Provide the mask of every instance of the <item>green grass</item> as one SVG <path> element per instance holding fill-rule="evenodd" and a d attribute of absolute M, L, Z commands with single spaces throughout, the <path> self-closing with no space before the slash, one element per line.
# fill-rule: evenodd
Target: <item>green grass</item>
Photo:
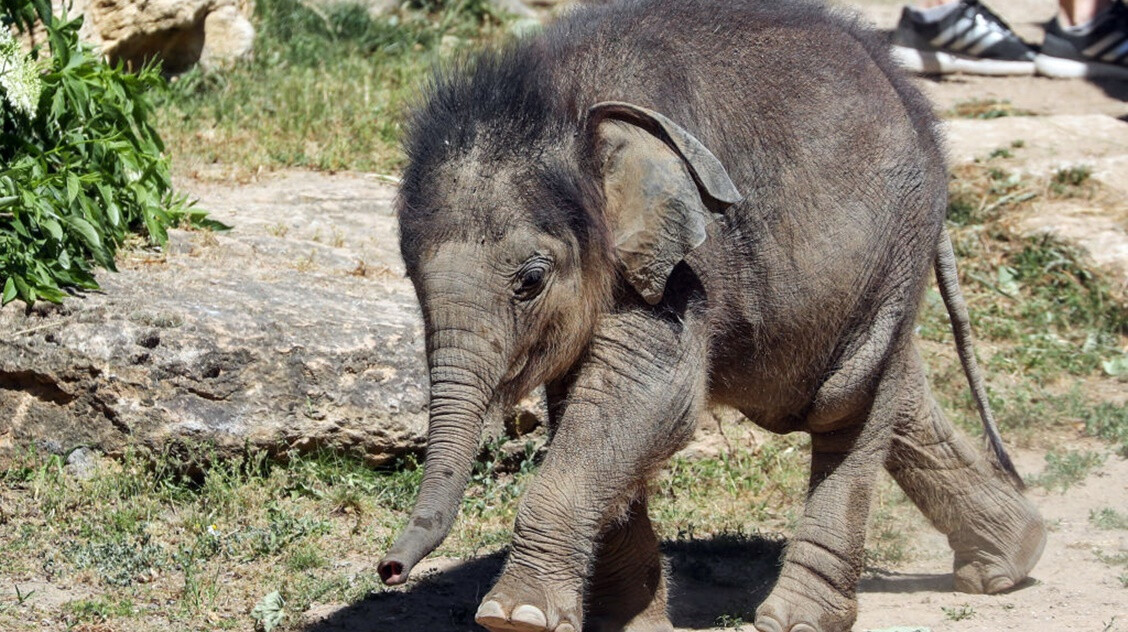
<path fill-rule="evenodd" d="M 1050 178 L 1050 191 L 1061 197 L 1075 197 L 1087 191 L 1085 186 L 1091 182 L 1092 168 L 1086 165 L 1078 165 L 1059 169 Z"/>
<path fill-rule="evenodd" d="M 944 613 L 946 618 L 951 621 L 960 621 L 969 619 L 975 616 L 976 612 L 974 608 L 968 604 L 964 604 L 957 607 L 943 607 L 941 608 Z"/>
<path fill-rule="evenodd" d="M 1073 486 L 1081 482 L 1094 470 L 1103 464 L 1105 459 L 1104 455 L 1090 451 L 1060 451 L 1052 450 L 1046 454 L 1045 459 L 1046 465 L 1042 473 L 1032 479 L 1032 484 L 1040 486 L 1050 491 L 1058 491 L 1063 493 Z"/>
<path fill-rule="evenodd" d="M 953 169 L 950 185 L 949 227 L 959 261 L 962 289 L 967 299 L 980 357 L 986 373 L 992 404 L 1006 440 L 1024 445 L 1036 445 L 1047 432 L 1066 432 L 1081 426 L 1087 434 L 1109 441 L 1120 451 L 1128 454 L 1128 409 L 1122 401 L 1108 401 L 1096 384 L 1121 378 L 1128 363 L 1128 301 L 1110 277 L 1096 268 L 1081 251 L 1048 235 L 1026 235 L 1016 230 L 1010 218 L 1033 204 L 1048 204 L 1064 198 L 1084 196 L 1099 199 L 1100 189 L 1086 166 L 1068 167 L 1042 178 L 1019 174 L 1008 167 L 1008 156 L 1022 149 L 1024 143 L 1013 143 L 1007 150 Z M 918 321 L 934 389 L 945 410 L 965 429 L 978 434 L 981 427 L 952 347 L 950 325 L 938 293 L 929 291 Z"/>
<path fill-rule="evenodd" d="M 1090 522 L 1099 529 L 1108 530 L 1128 530 L 1128 514 L 1122 513 L 1110 507 L 1106 507 L 1099 510 L 1091 510 L 1089 517 Z"/>
<path fill-rule="evenodd" d="M 901 490 L 889 484 L 885 489 L 879 489 L 877 501 L 871 511 L 865 551 L 865 568 L 870 569 L 886 569 L 893 568 L 910 559 L 912 554 L 911 535 L 915 529 L 927 529 L 928 525 Z"/>
<path fill-rule="evenodd" d="M 135 612 L 135 606 L 128 598 L 124 598 L 119 601 L 113 601 L 101 598 L 85 599 L 68 602 L 63 606 L 64 616 L 68 626 L 83 622 L 91 622 L 98 623 L 114 618 L 132 617 Z"/>
<path fill-rule="evenodd" d="M 1128 405 L 1103 402 L 1087 408 L 1081 414 L 1081 420 L 1087 433 L 1111 443 L 1122 457 L 1128 458 Z"/>
<path fill-rule="evenodd" d="M 1032 116 L 1034 112 L 1013 106 L 1009 100 L 973 98 L 959 102 L 944 114 L 950 118 L 991 119 L 1012 116 Z"/>
<path fill-rule="evenodd" d="M 754 451 L 742 446 L 713 457 L 693 460 L 676 455 L 651 488 L 651 514 L 661 537 L 703 537 L 727 532 L 740 533 L 751 527 L 784 529 L 796 522 L 806 487 L 808 470 L 808 439 L 804 434 L 774 438 Z"/>
<path fill-rule="evenodd" d="M 1120 551 L 1113 553 L 1108 553 L 1098 550 L 1095 553 L 1097 560 L 1108 565 L 1117 566 L 1128 566 L 1128 552 L 1124 551 Z"/>
<path fill-rule="evenodd" d="M 215 168 L 238 175 L 282 167 L 393 172 L 403 164 L 397 146 L 406 107 L 437 62 L 473 44 L 505 38 L 508 22 L 484 0 L 414 2 L 386 17 L 372 18 L 360 4 L 334 3 L 316 11 L 300 0 L 258 0 L 255 11 L 257 33 L 253 59 L 225 72 L 192 71 L 176 79 L 160 104 L 157 123 L 181 173 L 199 173 Z"/>
<path fill-rule="evenodd" d="M 1120 551 L 1113 553 L 1109 553 L 1096 548 L 1094 555 L 1099 562 L 1111 567 L 1123 567 L 1128 566 L 1128 552 Z M 1116 578 L 1121 587 L 1128 589 L 1128 571 L 1117 573 Z"/>
<path fill-rule="evenodd" d="M 722 614 L 716 618 L 714 623 L 716 627 L 730 629 L 742 630 L 745 626 L 750 624 L 744 620 L 743 616 L 739 615 Z"/>
<path fill-rule="evenodd" d="M 160 455 L 131 451 L 117 461 L 106 461 L 90 480 L 77 480 L 65 474 L 62 457 L 28 451 L 0 474 L 0 504 L 5 525 L 0 530 L 0 574 L 23 588 L 24 597 L 0 600 L 0 630 L 35 630 L 42 619 L 62 627 L 84 622 L 105 623 L 115 630 L 211 630 L 219 620 L 241 629 L 252 625 L 248 614 L 267 586 L 277 587 L 294 617 L 315 602 L 352 602 L 384 589 L 375 574 L 373 552 L 386 550 L 406 522 L 422 472 L 410 456 L 387 468 L 373 469 L 360 458 L 337 454 L 288 455 L 281 461 L 261 453 L 220 460 L 207 446 L 179 446 Z M 484 448 L 456 526 L 438 555 L 461 556 L 494 551 L 508 543 L 519 496 L 533 470 L 536 451 L 532 444 L 513 455 L 504 455 L 495 441 Z M 25 584 L 47 577 L 54 585 L 85 586 L 94 596 L 61 609 L 42 606 Z M 128 604 L 160 604 L 139 609 Z"/>

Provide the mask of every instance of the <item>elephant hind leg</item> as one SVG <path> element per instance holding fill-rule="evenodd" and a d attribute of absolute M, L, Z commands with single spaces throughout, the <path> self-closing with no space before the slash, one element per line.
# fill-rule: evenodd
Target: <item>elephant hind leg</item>
<path fill-rule="evenodd" d="M 667 615 L 667 585 L 665 565 L 659 549 L 657 537 L 649 518 L 646 497 L 642 496 L 630 506 L 625 520 L 612 525 L 601 536 L 587 597 L 587 608 L 590 618 L 584 629 L 599 632 L 672 632 L 673 628 Z"/>
<path fill-rule="evenodd" d="M 1038 510 L 967 439 L 956 431 L 932 397 L 918 354 L 914 351 L 911 364 L 915 386 L 920 392 L 915 405 L 899 417 L 885 464 L 887 469 L 912 501 L 917 505 L 936 528 L 946 535 L 955 554 L 954 571 L 956 590 L 969 593 L 995 593 L 1009 589 L 1024 579 L 1039 559 L 1045 542 L 1046 530 Z"/>

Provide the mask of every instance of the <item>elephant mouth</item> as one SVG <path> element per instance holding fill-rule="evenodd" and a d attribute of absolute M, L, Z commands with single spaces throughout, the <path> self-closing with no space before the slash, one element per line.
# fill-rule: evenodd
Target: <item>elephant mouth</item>
<path fill-rule="evenodd" d="M 520 378 L 527 367 L 528 367 L 530 355 L 529 353 L 525 353 L 511 365 L 502 380 L 502 384 L 508 384 L 516 381 L 519 376 Z"/>
<path fill-rule="evenodd" d="M 512 364 L 499 385 L 496 397 L 497 402 L 504 406 L 509 406 L 526 396 L 543 381 L 538 374 L 537 363 L 532 361 L 532 353 L 527 353 Z"/>

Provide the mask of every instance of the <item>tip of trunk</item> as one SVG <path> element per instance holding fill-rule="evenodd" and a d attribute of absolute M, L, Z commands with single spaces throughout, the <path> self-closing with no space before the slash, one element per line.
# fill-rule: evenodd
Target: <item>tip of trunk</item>
<path fill-rule="evenodd" d="M 390 557 L 387 557 L 379 562 L 377 569 L 379 575 L 384 585 L 393 586 L 405 583 L 409 575 L 411 568 L 407 566 L 401 561 Z"/>
<path fill-rule="evenodd" d="M 413 567 L 441 543 L 449 531 L 453 518 L 444 521 L 441 514 L 432 519 L 413 518 L 412 522 L 378 564 L 377 572 L 385 585 L 399 585 L 406 582 Z"/>

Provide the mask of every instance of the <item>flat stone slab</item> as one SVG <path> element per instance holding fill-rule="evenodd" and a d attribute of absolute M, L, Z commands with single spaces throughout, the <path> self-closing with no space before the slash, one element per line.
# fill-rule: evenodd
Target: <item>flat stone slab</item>
<path fill-rule="evenodd" d="M 31 442 L 56 453 L 86 446 L 113 453 L 130 444 L 161 446 L 173 440 L 208 440 L 225 449 L 261 448 L 274 452 L 323 446 L 360 452 L 377 463 L 422 446 L 426 425 L 428 392 L 421 321 L 413 291 L 403 274 L 391 204 L 395 189 L 377 177 L 293 172 L 248 186 L 186 185 L 219 220 L 237 227 L 229 233 L 172 231 L 167 252 L 131 251 L 120 257 L 120 273 L 99 274 L 103 290 L 72 298 L 60 307 L 40 303 L 27 312 L 16 302 L 0 311 L 0 458 Z"/>

